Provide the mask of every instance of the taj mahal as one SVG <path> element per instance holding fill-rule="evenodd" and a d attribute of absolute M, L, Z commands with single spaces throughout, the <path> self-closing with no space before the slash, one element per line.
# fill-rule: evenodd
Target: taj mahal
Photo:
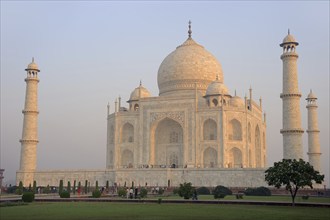
<path fill-rule="evenodd" d="M 225 84 L 224 75 L 221 65 L 217 59 L 201 45 L 192 39 L 191 25 L 189 21 L 188 38 L 164 59 L 158 70 L 157 80 L 159 91 L 159 96 L 152 96 L 141 82 L 130 94 L 127 104 L 123 104 L 120 97 L 116 100 L 113 113 L 108 103 L 107 125 L 106 168 L 94 170 L 40 170 L 36 168 L 38 136 L 38 100 L 39 66 L 33 61 L 27 67 L 25 106 L 23 112 L 24 117 L 21 144 L 20 168 L 16 174 L 16 182 L 22 181 L 25 187 L 35 180 L 41 186 L 57 186 L 60 180 L 83 182 L 88 181 L 93 186 L 97 180 L 101 186 L 106 183 L 122 185 L 133 182 L 137 185 L 160 186 L 176 186 L 184 182 L 190 182 L 195 186 L 210 186 L 223 185 L 229 187 L 249 187 L 268 186 L 264 180 L 267 158 L 266 132 L 267 128 L 266 115 L 263 110 L 262 99 L 254 99 L 252 88 L 248 92 L 248 96 L 240 97 L 231 93 Z M 283 90 L 280 94 L 283 104 L 283 128 L 280 132 L 283 136 L 283 159 L 298 159 L 303 157 L 302 136 L 304 131 L 301 127 L 300 98 L 301 94 L 298 88 L 297 54 L 296 49 L 298 43 L 289 32 L 280 45 L 284 49 L 281 57 L 283 64 Z M 320 170 L 320 151 L 316 96 L 311 91 L 307 98 L 308 124 L 308 151 L 309 161 L 316 170 Z"/>

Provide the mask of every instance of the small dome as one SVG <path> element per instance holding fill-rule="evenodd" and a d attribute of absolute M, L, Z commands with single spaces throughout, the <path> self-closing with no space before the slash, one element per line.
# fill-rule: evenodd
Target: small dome
<path fill-rule="evenodd" d="M 289 34 L 283 39 L 283 43 L 289 43 L 296 42 L 296 41 L 293 35 Z"/>
<path fill-rule="evenodd" d="M 140 98 L 144 98 L 149 97 L 151 96 L 150 92 L 144 87 L 140 84 L 140 86 L 134 89 L 130 96 L 129 102 L 130 101 L 136 101 L 140 99 Z"/>
<path fill-rule="evenodd" d="M 228 89 L 221 81 L 217 79 L 218 80 L 216 80 L 209 84 L 209 86 L 207 88 L 206 92 L 206 96 L 219 95 L 229 95 Z"/>
<path fill-rule="evenodd" d="M 231 98 L 230 101 L 230 105 L 236 107 L 241 107 L 245 105 L 244 100 L 238 96 L 235 96 Z"/>
<path fill-rule="evenodd" d="M 306 100 L 309 99 L 317 99 L 316 95 L 311 91 L 313 90 L 311 90 L 306 99 Z"/>
<path fill-rule="evenodd" d="M 285 37 L 280 45 L 281 46 L 285 45 L 286 44 L 293 44 L 298 45 L 298 43 L 294 37 L 294 36 L 290 34 L 290 31 L 288 31 L 288 35 Z"/>
<path fill-rule="evenodd" d="M 39 73 L 39 70 L 38 65 L 34 62 L 34 58 L 32 58 L 32 62 L 30 63 L 26 69 L 27 70 L 37 70 Z"/>

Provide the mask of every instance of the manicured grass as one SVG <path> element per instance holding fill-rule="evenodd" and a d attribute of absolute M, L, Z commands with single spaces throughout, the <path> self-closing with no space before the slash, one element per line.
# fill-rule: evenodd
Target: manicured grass
<path fill-rule="evenodd" d="M 247 205 L 220 205 L 198 204 L 143 204 L 117 203 L 101 202 L 97 203 L 79 202 L 43 203 L 35 203 L 24 206 L 6 207 L 0 207 L 0 219 L 13 220 L 11 219 L 37 220 L 52 219 L 56 220 L 77 219 L 82 220 L 86 219 L 90 220 L 99 219 L 147 219 L 169 219 L 173 220 L 180 219 L 240 219 L 244 220 L 251 219 L 259 219 L 276 220 L 280 219 L 301 220 L 311 220 L 315 219 L 320 220 L 330 218 L 330 209 L 326 208 L 304 207 L 263 206 Z"/>
<path fill-rule="evenodd" d="M 291 196 L 287 195 L 288 196 L 284 195 L 279 196 L 275 195 L 276 196 L 245 196 L 244 194 L 243 199 L 239 199 L 239 201 L 245 200 L 254 201 L 264 201 L 285 202 L 291 202 Z M 310 203 L 330 203 L 330 197 L 310 197 L 306 200 L 302 200 L 302 196 L 296 196 L 295 201 L 295 202 Z M 178 196 L 166 196 L 162 197 L 158 196 L 148 196 L 148 199 L 156 199 L 161 198 L 165 200 L 168 199 L 179 200 L 183 200 L 183 198 Z M 200 200 L 215 200 L 213 196 L 214 195 L 199 195 L 198 198 Z M 225 200 L 223 201 L 230 200 L 237 200 L 235 195 L 226 196 L 226 197 L 218 200 Z"/>

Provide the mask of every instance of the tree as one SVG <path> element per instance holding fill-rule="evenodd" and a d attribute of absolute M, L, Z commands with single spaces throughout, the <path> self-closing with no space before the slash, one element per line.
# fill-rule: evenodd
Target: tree
<path fill-rule="evenodd" d="M 86 179 L 85 182 L 84 193 L 87 194 L 88 192 L 88 181 Z"/>
<path fill-rule="evenodd" d="M 71 191 L 71 185 L 70 181 L 68 181 L 67 187 L 67 191 L 70 195 Z"/>
<path fill-rule="evenodd" d="M 33 186 L 32 191 L 35 195 L 37 192 L 37 185 L 36 181 L 33 181 Z"/>
<path fill-rule="evenodd" d="M 63 180 L 60 180 L 59 187 L 59 194 L 60 196 L 63 191 Z"/>
<path fill-rule="evenodd" d="M 313 182 L 321 184 L 324 179 L 324 175 L 320 175 L 319 171 L 315 171 L 313 167 L 307 162 L 301 159 L 298 160 L 294 159 L 284 159 L 279 162 L 275 162 L 273 167 L 268 168 L 265 172 L 265 180 L 270 186 L 274 186 L 279 189 L 282 185 L 290 192 L 292 200 L 292 206 L 296 205 L 295 204 L 295 198 L 297 193 L 299 189 L 304 188 L 306 185 L 313 189 Z"/>
<path fill-rule="evenodd" d="M 194 187 L 192 187 L 192 183 L 191 182 L 187 183 L 185 181 L 182 185 L 181 183 L 179 189 L 178 193 L 180 197 L 184 197 L 184 199 L 190 199 L 192 197 L 193 193 Z"/>
<path fill-rule="evenodd" d="M 95 190 L 99 190 L 98 183 L 98 181 L 96 181 L 95 188 Z"/>
<path fill-rule="evenodd" d="M 23 184 L 21 180 L 19 183 L 18 189 L 17 187 L 16 192 L 16 194 L 21 195 L 22 195 L 22 194 L 24 190 Z"/>
<path fill-rule="evenodd" d="M 73 194 L 75 194 L 76 190 L 76 180 L 74 180 L 73 190 Z"/>

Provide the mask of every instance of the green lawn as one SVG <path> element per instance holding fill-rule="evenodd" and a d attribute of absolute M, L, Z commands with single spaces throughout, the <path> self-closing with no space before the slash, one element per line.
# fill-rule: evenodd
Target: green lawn
<path fill-rule="evenodd" d="M 252 219 L 270 219 L 310 220 L 314 219 L 321 220 L 330 218 L 330 209 L 326 208 L 269 206 L 241 205 L 223 205 L 189 204 L 137 204 L 121 203 L 99 202 L 95 203 L 83 202 L 40 203 L 34 203 L 24 206 L 6 207 L 0 207 L 0 219 L 6 220 L 17 219 L 32 220 L 57 219 L 77 219 L 82 220 L 86 219 L 90 220 L 103 219 L 157 219 L 169 219 L 173 220 L 178 219 Z"/>
<path fill-rule="evenodd" d="M 237 200 L 235 196 L 231 195 L 219 200 L 225 200 L 223 201 L 230 200 L 235 200 L 240 201 L 244 200 L 259 201 L 265 201 L 284 202 L 292 202 L 291 197 L 290 195 L 272 196 L 243 196 L 243 199 Z M 310 203 L 330 203 L 330 197 L 310 197 L 306 200 L 303 200 L 301 196 L 296 196 L 295 201 L 295 202 Z M 159 199 L 157 198 L 176 200 L 183 200 L 183 198 L 178 196 L 166 196 L 162 197 L 158 196 L 148 196 L 148 199 Z M 214 200 L 214 199 L 213 195 L 199 195 L 198 198 L 200 200 Z"/>

